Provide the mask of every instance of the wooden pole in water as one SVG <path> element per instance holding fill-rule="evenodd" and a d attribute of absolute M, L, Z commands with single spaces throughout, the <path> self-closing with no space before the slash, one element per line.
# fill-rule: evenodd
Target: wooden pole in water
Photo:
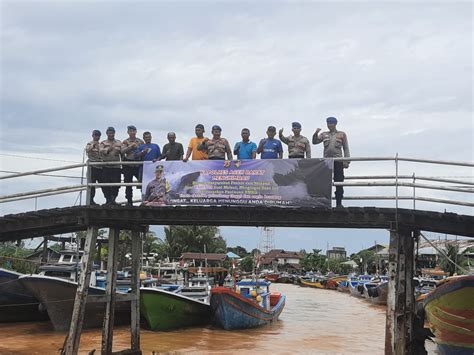
<path fill-rule="evenodd" d="M 413 333 L 414 311 L 415 306 L 413 281 L 414 271 L 414 239 L 411 231 L 407 230 L 391 230 L 390 235 L 389 258 L 389 279 L 387 303 L 386 329 L 385 346 L 385 353 L 394 355 L 409 354 L 413 353 Z"/>
<path fill-rule="evenodd" d="M 85 246 L 81 266 L 82 271 L 79 278 L 71 321 L 71 323 L 68 335 L 66 339 L 65 345 L 61 352 L 64 355 L 74 355 L 78 353 L 83 320 L 84 316 L 90 280 L 91 268 L 93 261 L 92 256 L 96 241 L 98 232 L 98 228 L 93 226 L 88 228 L 87 233 Z"/>
<path fill-rule="evenodd" d="M 132 281 L 131 286 L 133 297 L 131 301 L 131 350 L 140 352 L 140 274 L 142 239 L 142 233 L 138 231 L 132 231 Z"/>
<path fill-rule="evenodd" d="M 102 333 L 102 348 L 101 350 L 102 354 L 112 354 L 113 336 L 114 315 L 115 307 L 115 299 L 116 291 L 115 293 L 116 284 L 118 261 L 119 228 L 109 228 L 108 258 L 107 260 L 106 297 L 107 303 L 104 318 Z"/>

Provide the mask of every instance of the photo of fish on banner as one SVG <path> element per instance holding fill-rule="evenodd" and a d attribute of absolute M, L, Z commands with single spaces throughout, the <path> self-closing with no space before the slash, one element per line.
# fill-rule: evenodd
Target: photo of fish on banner
<path fill-rule="evenodd" d="M 333 173 L 333 159 L 276 159 L 274 160 L 235 160 L 231 161 L 215 160 L 200 160 L 184 162 L 178 161 L 145 162 L 143 168 L 142 197 L 143 205 L 148 206 L 179 205 L 229 205 L 252 206 L 317 207 L 330 208 L 331 204 L 332 177 Z"/>

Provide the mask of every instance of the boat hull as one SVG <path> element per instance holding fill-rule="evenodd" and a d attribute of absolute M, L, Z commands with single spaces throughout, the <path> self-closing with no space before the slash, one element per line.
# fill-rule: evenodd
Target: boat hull
<path fill-rule="evenodd" d="M 175 293 L 157 289 L 147 288 L 140 288 L 140 307 L 142 316 L 146 319 L 148 326 L 153 330 L 168 330 L 193 326 L 209 324 L 211 320 L 211 312 L 209 304 L 186 297 Z"/>
<path fill-rule="evenodd" d="M 39 307 L 40 303 L 29 291 L 24 288 L 18 279 L 22 274 L 13 271 L 0 268 L 0 322 L 40 321 L 49 319 L 46 311 L 40 311 Z"/>
<path fill-rule="evenodd" d="M 425 313 L 431 329 L 435 336 L 439 351 L 443 354 L 474 354 L 474 276 L 462 276 L 453 278 L 449 280 L 435 289 L 424 298 L 424 305 Z"/>
<path fill-rule="evenodd" d="M 371 284 L 369 283 L 364 284 L 364 291 L 363 293 L 364 297 L 372 303 L 377 304 L 387 304 L 388 286 L 388 282 L 382 282 L 373 287 L 367 287 Z"/>
<path fill-rule="evenodd" d="M 280 295 L 277 303 L 269 310 L 262 307 L 253 301 L 237 293 L 230 289 L 219 287 L 211 290 L 211 306 L 213 321 L 216 325 L 228 330 L 253 328 L 271 323 L 277 320 L 285 305 L 285 295 Z"/>
<path fill-rule="evenodd" d="M 300 281 L 301 286 L 317 288 L 324 289 L 325 287 L 325 285 L 319 281 L 309 281 L 302 279 Z"/>
<path fill-rule="evenodd" d="M 56 331 L 65 331 L 69 330 L 77 288 L 77 283 L 53 277 L 34 275 L 29 276 L 24 276 L 19 278 L 21 284 L 35 296 L 41 303 L 45 307 L 52 324 Z M 82 325 L 83 329 L 101 327 L 103 323 L 106 305 L 106 302 L 93 302 L 86 302 L 85 312 Z M 115 306 L 114 321 L 114 325 L 122 325 L 129 324 L 131 311 L 130 302 L 125 301 L 123 302 L 116 302 Z M 105 295 L 105 289 L 90 286 L 88 295 Z"/>

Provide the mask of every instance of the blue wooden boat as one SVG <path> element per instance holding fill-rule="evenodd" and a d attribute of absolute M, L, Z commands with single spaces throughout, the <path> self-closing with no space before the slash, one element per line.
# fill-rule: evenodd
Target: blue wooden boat
<path fill-rule="evenodd" d="M 270 293 L 269 288 L 271 283 L 265 280 L 241 280 L 237 285 L 236 290 L 224 287 L 216 287 L 211 290 L 211 310 L 214 324 L 227 330 L 252 328 L 268 324 L 277 320 L 285 305 L 285 296 L 278 292 Z"/>
<path fill-rule="evenodd" d="M 46 311 L 42 311 L 39 306 L 40 304 L 38 300 L 34 295 L 24 288 L 18 280 L 23 274 L 11 270 L 0 268 L 0 322 L 8 322 L 31 321 L 47 320 L 48 318 Z"/>

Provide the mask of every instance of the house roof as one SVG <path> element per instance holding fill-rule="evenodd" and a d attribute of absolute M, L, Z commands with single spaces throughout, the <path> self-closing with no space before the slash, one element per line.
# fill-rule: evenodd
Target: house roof
<path fill-rule="evenodd" d="M 224 261 L 227 257 L 227 255 L 222 253 L 200 253 L 186 252 L 188 253 L 183 253 L 180 259 L 185 260 L 199 260 L 218 261 Z"/>
<path fill-rule="evenodd" d="M 240 257 L 240 256 L 234 253 L 229 251 L 226 255 L 228 255 L 226 256 L 232 259 L 239 259 Z"/>
<path fill-rule="evenodd" d="M 262 264 L 267 264 L 279 258 L 284 258 L 301 259 L 302 257 L 300 253 L 299 252 L 291 251 L 286 251 L 283 249 L 273 249 L 268 252 L 262 256 L 261 260 Z"/>

